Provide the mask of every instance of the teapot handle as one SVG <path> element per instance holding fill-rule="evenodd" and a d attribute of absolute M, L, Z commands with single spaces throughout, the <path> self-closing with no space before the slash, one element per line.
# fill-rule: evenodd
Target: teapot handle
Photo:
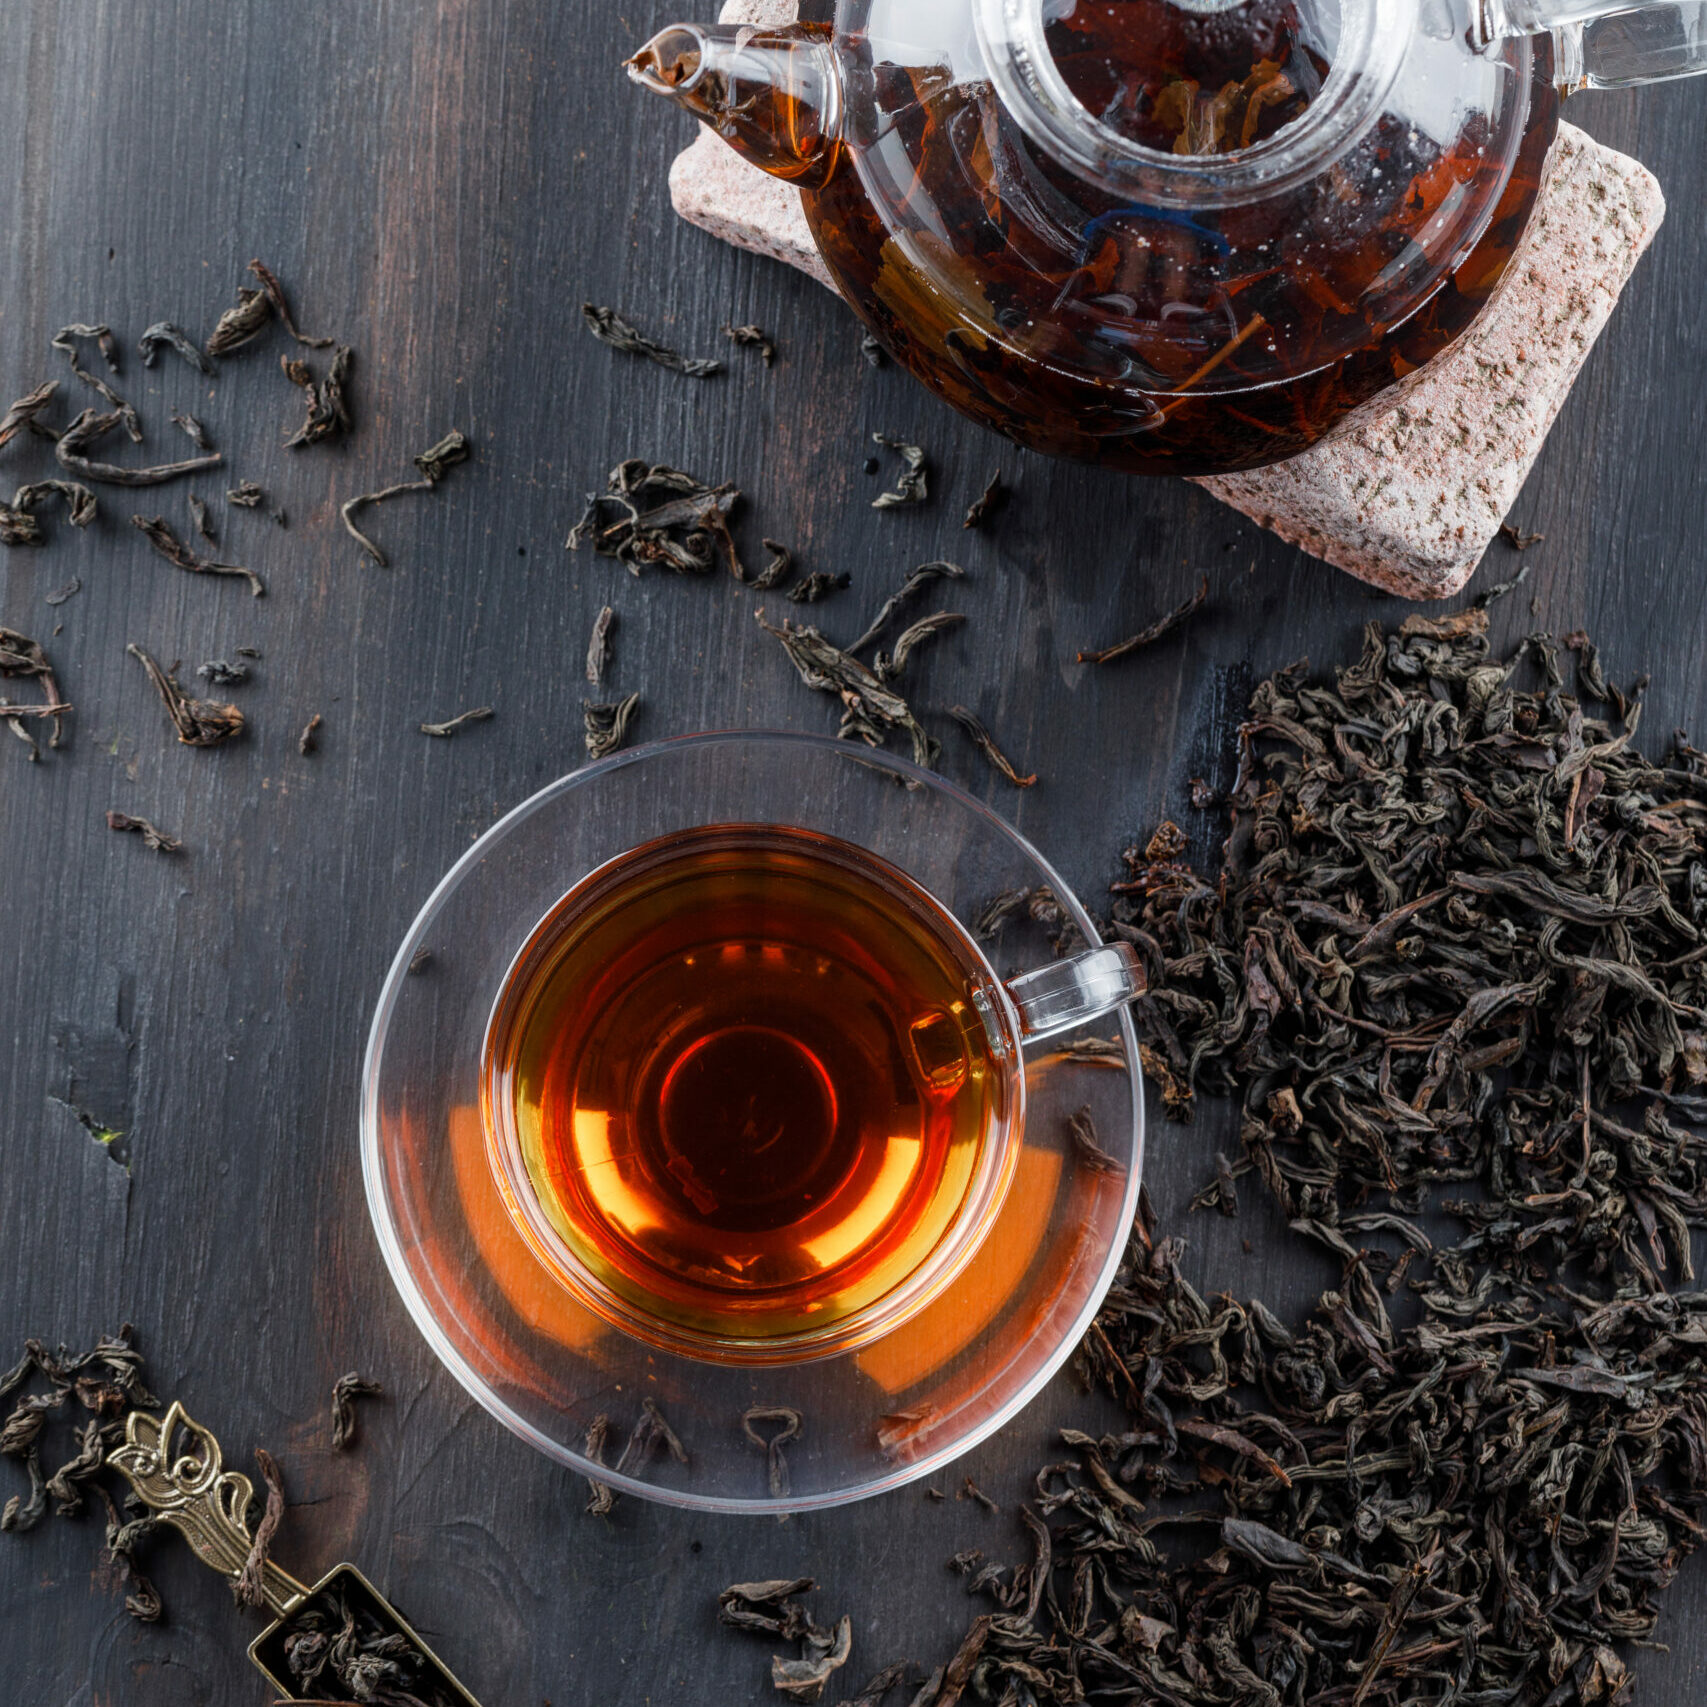
<path fill-rule="evenodd" d="M 1478 49 L 1504 38 L 1553 31 L 1558 58 L 1558 82 L 1567 93 L 1586 88 L 1619 88 L 1707 73 L 1707 0 L 1645 0 L 1633 6 L 1626 0 L 1472 0 L 1470 40 Z"/>

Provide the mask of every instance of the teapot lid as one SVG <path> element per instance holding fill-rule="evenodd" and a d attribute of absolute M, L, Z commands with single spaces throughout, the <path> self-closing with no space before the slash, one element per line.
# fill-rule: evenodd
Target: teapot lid
<path fill-rule="evenodd" d="M 1034 143 L 1097 185 L 1151 205 L 1176 208 L 1227 207 L 1271 197 L 1315 177 L 1350 149 L 1378 115 L 1408 53 L 1417 25 L 1417 0 L 972 0 L 978 46 L 997 96 Z"/>

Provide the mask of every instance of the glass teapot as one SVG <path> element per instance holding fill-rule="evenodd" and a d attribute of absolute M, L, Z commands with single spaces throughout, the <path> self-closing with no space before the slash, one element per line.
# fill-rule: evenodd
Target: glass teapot
<path fill-rule="evenodd" d="M 1030 448 L 1142 472 L 1205 474 L 1255 467 L 1302 451 L 1358 405 L 1429 360 L 1468 326 L 1502 276 L 1538 197 L 1562 92 L 1707 72 L 1707 0 L 1653 0 L 1634 8 L 1588 0 L 837 0 L 835 25 L 668 27 L 628 62 L 632 78 L 700 117 L 757 166 L 798 186 L 818 250 L 842 293 L 893 357 L 957 408 Z"/>

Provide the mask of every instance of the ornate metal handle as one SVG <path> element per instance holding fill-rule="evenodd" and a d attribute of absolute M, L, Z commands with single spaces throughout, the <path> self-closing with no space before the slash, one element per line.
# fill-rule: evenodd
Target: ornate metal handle
<path fill-rule="evenodd" d="M 108 1454 L 108 1463 L 126 1476 L 145 1506 L 178 1529 L 203 1562 L 234 1582 L 241 1573 L 253 1544 L 246 1516 L 253 1493 L 252 1483 L 241 1473 L 223 1469 L 221 1444 L 174 1400 L 162 1418 L 136 1410 L 127 1417 L 125 1442 Z M 269 1560 L 262 1569 L 265 1602 L 275 1617 L 284 1617 L 310 1590 Z M 182 1433 L 182 1451 L 177 1450 L 176 1437 Z"/>

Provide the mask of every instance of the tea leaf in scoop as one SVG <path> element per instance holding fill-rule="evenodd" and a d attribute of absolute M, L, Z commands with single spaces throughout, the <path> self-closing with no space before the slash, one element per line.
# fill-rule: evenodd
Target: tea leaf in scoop
<path fill-rule="evenodd" d="M 922 447 L 879 433 L 873 433 L 873 441 L 894 450 L 902 459 L 902 470 L 893 489 L 880 494 L 872 503 L 872 508 L 885 509 L 914 505 L 923 502 L 928 495 L 928 479 L 925 452 Z"/>
<path fill-rule="evenodd" d="M 610 308 L 584 302 L 582 307 L 583 319 L 588 331 L 598 340 L 620 351 L 644 357 L 665 368 L 694 378 L 706 378 L 723 371 L 722 361 L 712 358 L 686 358 L 674 349 L 644 334 Z"/>
<path fill-rule="evenodd" d="M 1082 663 L 1103 664 L 1128 655 L 1157 641 L 1189 619 L 1206 602 L 1208 591 L 1207 576 L 1201 579 L 1199 589 L 1180 605 L 1128 639 L 1097 651 L 1082 651 L 1077 654 L 1077 661 Z"/>

